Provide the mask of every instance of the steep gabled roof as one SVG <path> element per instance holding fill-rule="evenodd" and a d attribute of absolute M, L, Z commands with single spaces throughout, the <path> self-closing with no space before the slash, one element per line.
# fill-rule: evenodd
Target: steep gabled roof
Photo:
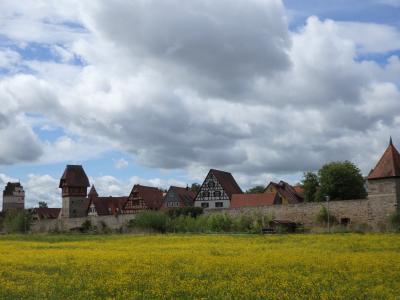
<path fill-rule="evenodd" d="M 145 186 L 137 184 L 135 185 L 134 185 L 131 192 L 130 197 L 137 197 L 142 199 L 145 203 L 147 207 L 147 208 L 154 209 L 158 209 L 162 206 L 163 200 L 163 192 L 159 189 L 155 187 Z"/>
<path fill-rule="evenodd" d="M 386 178 L 395 177 L 400 177 L 400 155 L 398 151 L 393 144 L 392 139 L 390 139 L 389 145 L 380 159 L 374 169 L 372 169 L 368 176 L 369 180 Z"/>
<path fill-rule="evenodd" d="M 188 188 L 179 187 L 173 186 L 171 186 L 168 192 L 168 193 L 171 191 L 175 192 L 178 197 L 179 197 L 180 201 L 184 203 L 185 205 L 189 206 L 193 205 L 193 204 L 196 194 Z"/>
<path fill-rule="evenodd" d="M 98 215 L 110 215 L 114 214 L 121 213 L 125 205 L 129 198 L 130 197 L 96 197 L 91 197 L 90 201 L 89 208 L 91 204 L 93 204 Z"/>
<path fill-rule="evenodd" d="M 99 196 L 96 189 L 94 185 L 93 184 L 88 194 L 89 199 L 90 198 L 94 196 L 97 197 Z"/>
<path fill-rule="evenodd" d="M 129 198 L 130 197 L 111 197 L 113 196 L 105 197 L 99 197 L 94 185 L 93 184 L 88 195 L 89 203 L 88 201 L 87 209 L 89 209 L 92 204 L 93 204 L 98 215 L 109 215 L 113 214 L 120 213 L 125 205 Z"/>
<path fill-rule="evenodd" d="M 210 169 L 209 173 L 213 174 L 217 179 L 219 183 L 222 187 L 226 193 L 229 198 L 231 199 L 233 194 L 241 194 L 243 193 L 241 189 L 235 180 L 231 173 L 214 169 Z"/>
<path fill-rule="evenodd" d="M 286 182 L 284 181 L 280 181 L 279 183 L 271 182 L 270 183 L 266 188 L 266 190 L 271 186 L 275 187 L 275 190 L 285 198 L 286 198 L 289 204 L 293 204 L 301 202 L 304 200 L 302 196 L 297 192 L 296 192 L 295 188 Z"/>
<path fill-rule="evenodd" d="M 267 193 L 247 194 L 233 194 L 232 196 L 230 208 L 256 207 L 267 206 L 272 205 L 274 204 L 277 197 L 277 194 L 272 192 L 265 192 Z"/>
<path fill-rule="evenodd" d="M 74 187 L 89 187 L 89 180 L 82 166 L 80 165 L 67 165 L 63 174 L 60 180 L 59 188 L 60 187 L 61 189 L 63 185 Z"/>

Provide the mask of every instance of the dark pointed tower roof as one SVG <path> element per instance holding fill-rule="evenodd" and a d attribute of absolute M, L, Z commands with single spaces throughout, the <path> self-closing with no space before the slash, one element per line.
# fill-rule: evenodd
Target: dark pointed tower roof
<path fill-rule="evenodd" d="M 92 197 L 92 196 L 97 197 L 99 196 L 96 189 L 94 185 L 93 184 L 88 194 L 89 198 Z"/>
<path fill-rule="evenodd" d="M 368 178 L 369 180 L 396 177 L 400 177 L 400 154 L 393 144 L 391 136 L 390 138 L 389 145 L 381 158 L 375 167 L 369 174 Z"/>
<path fill-rule="evenodd" d="M 60 188 L 65 185 L 65 186 L 76 187 L 88 187 L 90 186 L 88 177 L 87 176 L 82 166 L 83 165 L 67 165 L 63 174 L 60 180 L 59 188 L 60 186 Z"/>

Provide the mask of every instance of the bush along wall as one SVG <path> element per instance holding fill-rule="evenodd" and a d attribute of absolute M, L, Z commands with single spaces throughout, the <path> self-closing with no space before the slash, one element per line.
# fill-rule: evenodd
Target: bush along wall
<path fill-rule="evenodd" d="M 25 210 L 19 211 L 21 210 L 11 210 L 6 212 L 2 224 L 3 230 L 7 233 L 25 233 L 29 232 L 31 223 L 32 221 L 32 216 L 30 212 Z"/>
<path fill-rule="evenodd" d="M 167 233 L 261 233 L 263 228 L 272 218 L 271 216 L 258 213 L 234 216 L 225 213 L 217 214 L 203 214 L 191 211 L 187 213 L 178 210 L 166 211 L 168 212 L 152 211 L 145 211 L 138 213 L 135 219 L 129 222 L 130 229 L 139 229 L 150 232 Z"/>

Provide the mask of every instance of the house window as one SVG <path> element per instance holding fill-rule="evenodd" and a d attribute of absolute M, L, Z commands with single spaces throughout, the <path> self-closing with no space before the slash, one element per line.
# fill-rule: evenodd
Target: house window
<path fill-rule="evenodd" d="M 221 191 L 214 191 L 214 197 L 221 197 Z"/>
<path fill-rule="evenodd" d="M 202 202 L 201 205 L 202 208 L 208 208 L 209 207 L 209 203 L 205 202 Z"/>
<path fill-rule="evenodd" d="M 202 195 L 204 196 L 202 197 L 209 197 L 210 196 L 210 192 L 206 191 L 203 191 Z"/>
<path fill-rule="evenodd" d="M 220 208 L 224 207 L 223 206 L 223 202 L 216 202 L 215 205 L 215 207 Z"/>

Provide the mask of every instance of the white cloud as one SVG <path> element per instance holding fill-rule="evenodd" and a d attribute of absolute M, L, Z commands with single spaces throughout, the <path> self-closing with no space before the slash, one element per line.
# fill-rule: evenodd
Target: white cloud
<path fill-rule="evenodd" d="M 384 52 L 399 48 L 399 31 L 387 25 L 322 20 L 311 16 L 304 26 L 292 33 L 287 28 L 285 11 L 280 1 L 196 1 L 169 0 L 162 3 L 151 1 L 83 2 L 73 7 L 65 2 L 40 2 L 45 8 L 41 11 L 35 3 L 31 11 L 20 5 L 10 4 L 5 13 L 3 33 L 16 43 L 28 43 L 32 40 L 49 44 L 61 62 L 32 60 L 19 62 L 33 74 L 7 76 L 0 82 L 1 112 L 5 117 L 0 120 L 0 130 L 12 132 L 18 127 L 27 144 L 0 131 L 12 141 L 6 153 L 0 153 L 0 163 L 13 163 L 26 160 L 37 161 L 83 160 L 103 153 L 109 149 L 120 149 L 133 155 L 141 165 L 167 169 L 183 169 L 198 179 L 210 167 L 232 170 L 244 185 L 315 169 L 329 160 L 351 159 L 360 164 L 365 172 L 373 166 L 376 153 L 381 153 L 390 134 L 400 140 L 399 125 L 395 118 L 400 114 L 399 97 L 399 57 L 393 56 L 382 66 L 373 61 L 357 60 L 360 53 Z M 54 142 L 41 141 L 21 119 L 22 113 L 38 113 L 63 128 L 66 134 Z M 127 185 L 111 178 L 97 179 L 105 194 L 124 192 Z M 30 144 L 38 146 L 38 152 L 30 157 L 22 155 L 14 156 L 12 148 L 28 149 Z M 32 38 L 16 31 L 28 25 L 34 26 Z M 148 184 L 165 186 L 174 182 L 153 178 Z M 79 58 L 85 65 L 71 65 L 72 58 Z M 77 27 L 66 26 L 70 21 L 81 25 Z M 19 11 L 16 22 L 11 16 Z M 49 18 L 51 27 L 42 23 Z"/>
<path fill-rule="evenodd" d="M 12 69 L 21 59 L 21 58 L 18 52 L 8 49 L 1 49 L 0 47 L 0 69 Z"/>
<path fill-rule="evenodd" d="M 363 54 L 368 53 L 383 52 L 387 52 L 400 49 L 400 31 L 396 27 L 382 24 L 354 22 L 334 22 L 340 36 L 355 42 L 358 48 L 358 52 Z"/>
<path fill-rule="evenodd" d="M 61 193 L 59 187 L 58 189 L 59 180 L 49 175 L 33 174 L 28 174 L 28 180 L 26 183 L 22 183 L 24 187 L 25 191 L 25 207 L 28 208 L 37 207 L 39 202 L 43 201 L 47 203 L 49 207 L 61 207 Z"/>
<path fill-rule="evenodd" d="M 124 169 L 128 167 L 129 166 L 129 162 L 123 158 L 119 158 L 121 159 L 115 160 L 115 164 L 114 164 L 117 169 Z"/>

